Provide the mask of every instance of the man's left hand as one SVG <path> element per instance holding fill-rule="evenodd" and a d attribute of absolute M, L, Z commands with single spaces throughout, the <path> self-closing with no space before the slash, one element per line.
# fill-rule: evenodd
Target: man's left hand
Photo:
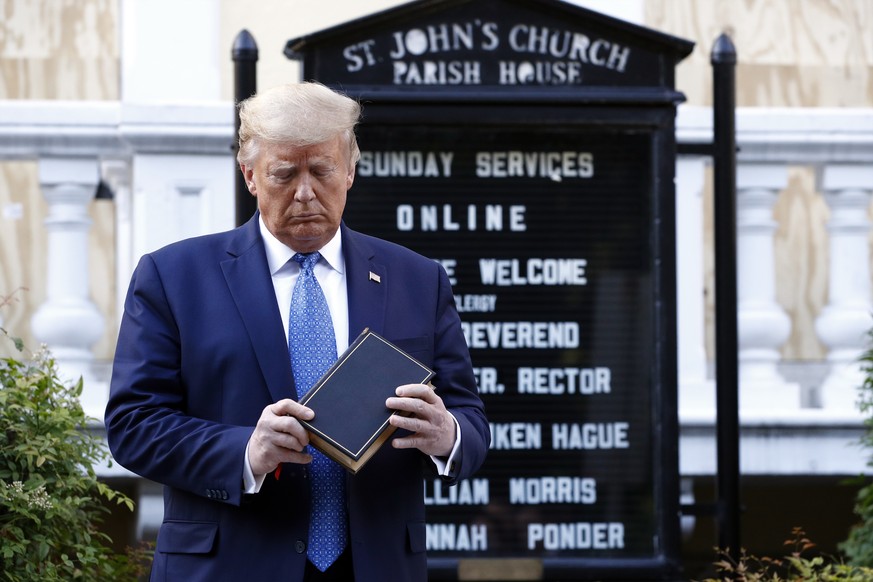
<path fill-rule="evenodd" d="M 395 427 L 409 430 L 413 434 L 392 440 L 394 448 L 416 448 L 428 455 L 439 457 L 448 457 L 455 443 L 456 431 L 455 420 L 447 410 L 442 400 L 431 387 L 420 384 L 408 384 L 396 388 L 396 397 L 387 398 L 386 405 L 389 409 L 411 413 L 411 416 L 392 415 L 388 422 Z"/>

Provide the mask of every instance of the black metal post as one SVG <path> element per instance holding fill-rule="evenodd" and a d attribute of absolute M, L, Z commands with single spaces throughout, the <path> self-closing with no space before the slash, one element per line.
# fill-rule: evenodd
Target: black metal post
<path fill-rule="evenodd" d="M 738 365 L 737 273 L 736 232 L 736 145 L 735 122 L 735 72 L 737 57 L 734 45 L 728 35 L 722 34 L 716 41 L 711 54 L 714 83 L 713 120 L 714 156 L 715 320 L 717 439 L 718 542 L 720 548 L 735 558 L 740 555 L 740 491 Z"/>
<path fill-rule="evenodd" d="M 234 63 L 235 130 L 233 144 L 234 157 L 238 150 L 238 143 L 240 122 L 238 103 L 255 94 L 257 89 L 256 72 L 256 66 L 258 58 L 258 50 L 254 37 L 244 28 L 235 38 L 232 50 L 232 58 Z M 233 163 L 236 169 L 235 196 L 235 218 L 238 226 L 246 222 L 254 213 L 257 207 L 255 198 L 249 193 L 244 177 L 237 167 L 236 158 Z"/>

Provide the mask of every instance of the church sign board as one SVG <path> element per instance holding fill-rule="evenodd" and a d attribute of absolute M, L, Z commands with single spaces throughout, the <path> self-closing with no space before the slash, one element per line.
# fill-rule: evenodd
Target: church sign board
<path fill-rule="evenodd" d="M 675 107 L 683 98 L 674 88 L 674 66 L 692 50 L 691 43 L 555 0 L 422 0 L 287 42 L 286 55 L 303 61 L 303 76 L 346 92 L 363 103 L 364 115 L 358 134 L 362 153 L 344 217 L 349 227 L 403 244 L 441 263 L 449 276 L 491 427 L 492 445 L 481 473 L 451 488 L 434 478 L 422 484 L 427 511 L 427 542 L 431 579 L 487 578 L 507 567 L 525 568 L 533 579 L 669 579 L 678 571 L 678 452 L 674 203 Z"/>

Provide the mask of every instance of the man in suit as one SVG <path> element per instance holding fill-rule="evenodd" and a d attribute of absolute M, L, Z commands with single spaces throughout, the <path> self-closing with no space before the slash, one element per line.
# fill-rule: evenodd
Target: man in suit
<path fill-rule="evenodd" d="M 164 519 L 158 534 L 152 580 L 289 580 L 421 581 L 427 578 L 422 478 L 439 473 L 449 484 L 471 476 L 482 464 L 490 441 L 489 432 L 447 275 L 438 264 L 397 245 L 350 230 L 342 221 L 347 192 L 353 183 L 359 152 L 353 131 L 361 112 L 356 102 L 314 82 L 277 87 L 242 103 L 239 164 L 259 210 L 249 222 L 233 231 L 182 241 L 142 257 L 133 275 L 118 340 L 106 416 L 107 439 L 116 461 L 131 470 L 164 486 Z M 330 315 L 326 324 L 331 353 L 340 353 L 367 326 L 435 370 L 434 390 L 419 384 L 401 385 L 385 405 L 411 416 L 392 415 L 390 422 L 399 429 L 358 474 L 347 474 L 317 458 L 298 419 L 312 419 L 313 412 L 296 401 L 305 391 L 295 355 L 315 342 L 301 339 L 298 289 L 306 284 L 314 287 Z M 314 518 L 325 490 L 317 481 L 341 496 L 341 503 Z M 312 557 L 329 547 L 338 557 Z M 329 533 L 322 533 L 330 519 L 339 525 Z M 318 284 L 303 282 L 312 274 Z"/>

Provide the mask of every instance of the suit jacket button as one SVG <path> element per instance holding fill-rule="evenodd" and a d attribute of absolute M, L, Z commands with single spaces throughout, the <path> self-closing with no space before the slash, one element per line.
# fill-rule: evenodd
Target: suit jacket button
<path fill-rule="evenodd" d="M 206 492 L 206 496 L 211 499 L 213 496 L 212 490 L 211 489 L 207 489 Z"/>
<path fill-rule="evenodd" d="M 223 500 L 227 500 L 228 498 L 228 494 L 226 490 L 222 490 L 221 493 L 221 499 Z"/>
<path fill-rule="evenodd" d="M 305 542 L 301 540 L 297 540 L 295 544 L 295 551 L 299 554 L 303 554 L 306 550 L 306 544 Z"/>

